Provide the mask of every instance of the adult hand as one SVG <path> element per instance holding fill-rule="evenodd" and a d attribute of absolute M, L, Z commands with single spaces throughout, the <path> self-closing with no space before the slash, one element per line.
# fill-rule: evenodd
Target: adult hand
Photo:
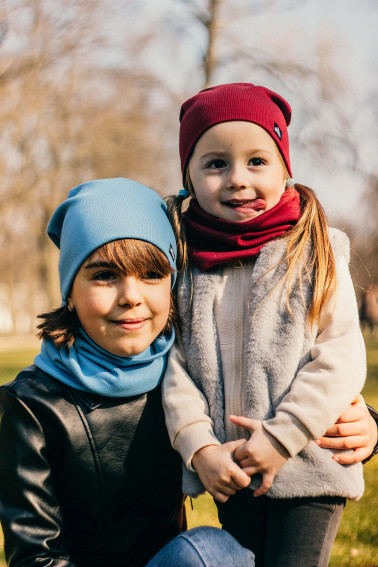
<path fill-rule="evenodd" d="M 359 395 L 352 403 L 351 407 L 344 411 L 335 424 L 326 432 L 325 436 L 320 439 L 315 441 L 320 447 L 336 449 L 341 451 L 335 453 L 332 458 L 341 464 L 351 464 L 359 462 L 370 456 L 377 442 L 377 436 L 378 432 L 376 422 L 371 416 L 361 395 Z M 353 451 L 345 452 L 345 449 L 349 449 Z"/>

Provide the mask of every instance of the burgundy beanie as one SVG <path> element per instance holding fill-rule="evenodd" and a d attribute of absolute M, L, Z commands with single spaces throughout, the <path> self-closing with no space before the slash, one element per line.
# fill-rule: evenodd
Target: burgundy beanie
<path fill-rule="evenodd" d="M 180 134 L 179 147 L 181 162 L 181 167 L 183 175 L 195 144 L 204 132 L 212 126 L 222 122 L 237 120 L 252 122 L 264 128 L 273 139 L 277 146 L 283 158 L 290 176 L 292 177 L 289 154 L 289 142 L 287 128 L 291 119 L 291 108 L 287 101 L 278 94 L 264 87 L 246 83 L 231 83 L 208 88 L 198 93 L 182 104 L 180 115 Z"/>

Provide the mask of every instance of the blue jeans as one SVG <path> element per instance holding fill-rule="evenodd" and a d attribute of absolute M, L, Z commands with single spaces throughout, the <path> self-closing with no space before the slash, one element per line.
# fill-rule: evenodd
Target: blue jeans
<path fill-rule="evenodd" d="M 254 557 L 252 552 L 242 547 L 227 531 L 212 527 L 199 527 L 190 530 L 179 535 L 172 540 L 149 561 L 145 567 L 249 567 L 254 567 Z"/>

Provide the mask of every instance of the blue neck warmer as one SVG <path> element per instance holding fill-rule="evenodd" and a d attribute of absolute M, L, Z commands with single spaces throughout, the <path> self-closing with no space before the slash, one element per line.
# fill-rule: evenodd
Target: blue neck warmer
<path fill-rule="evenodd" d="M 168 352 L 174 341 L 174 332 L 168 337 L 160 336 L 143 352 L 131 357 L 120 357 L 112 354 L 97 345 L 81 330 L 72 347 L 65 347 L 57 349 L 51 341 L 43 341 L 40 354 L 37 355 L 34 361 L 36 366 L 61 382 L 78 390 L 110 397 L 129 397 L 147 392 L 155 388 L 159 383 L 165 370 Z"/>

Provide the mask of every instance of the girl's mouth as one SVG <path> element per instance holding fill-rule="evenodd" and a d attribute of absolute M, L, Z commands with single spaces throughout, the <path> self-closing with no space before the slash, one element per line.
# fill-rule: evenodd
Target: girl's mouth
<path fill-rule="evenodd" d="M 263 199 L 232 199 L 223 203 L 223 204 L 235 210 L 242 212 L 247 212 L 252 210 L 254 211 L 258 211 L 262 210 L 266 208 L 266 201 Z"/>
<path fill-rule="evenodd" d="M 143 327 L 146 321 L 146 319 L 140 318 L 136 319 L 127 319 L 118 321 L 114 321 L 115 324 L 123 329 L 128 330 L 138 330 Z"/>

